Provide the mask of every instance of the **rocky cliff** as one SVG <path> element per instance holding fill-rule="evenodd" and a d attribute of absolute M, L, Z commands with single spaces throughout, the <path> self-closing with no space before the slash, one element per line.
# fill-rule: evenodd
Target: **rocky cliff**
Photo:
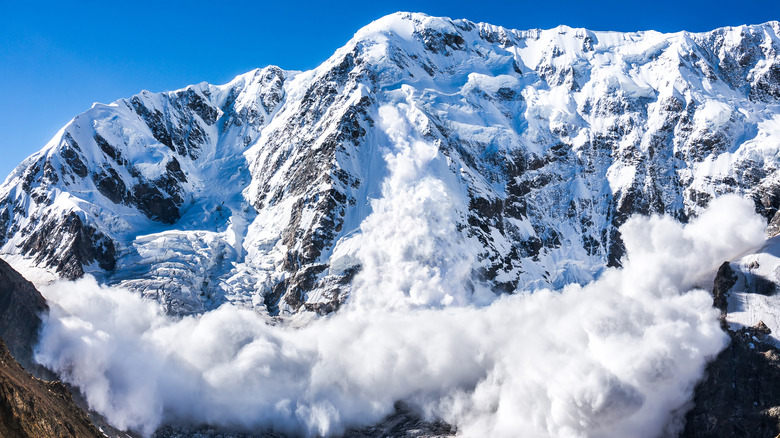
<path fill-rule="evenodd" d="M 91 422 L 87 416 L 76 404 L 65 386 L 60 381 L 48 382 L 37 379 L 25 371 L 14 359 L 5 344 L 0 339 L 0 436 L 11 438 L 63 438 L 67 437 L 80 438 L 104 436 Z"/>
<path fill-rule="evenodd" d="M 754 288 L 744 281 L 746 273 L 726 262 L 718 270 L 713 289 L 714 306 L 721 310 L 722 326 L 729 336 L 730 343 L 708 366 L 703 381 L 697 386 L 692 409 L 688 412 L 683 437 L 740 437 L 745 436 L 774 438 L 780 433 L 780 351 L 777 347 L 777 335 L 761 319 L 751 327 L 731 322 L 730 312 L 739 313 L 752 310 L 756 318 L 768 316 L 759 314 L 756 309 L 746 309 L 733 299 L 738 295 L 750 294 L 763 296 L 772 295 L 775 283 L 765 279 L 761 282 L 754 282 Z M 748 254 L 748 259 L 756 256 Z"/>
<path fill-rule="evenodd" d="M 65 385 L 58 381 L 43 381 L 30 374 L 31 371 L 40 376 L 52 374 L 36 363 L 33 358 L 33 353 L 42 325 L 42 319 L 48 313 L 48 305 L 37 289 L 4 261 L 0 259 L 0 436 L 11 438 L 75 437 L 104 437 L 103 433 L 94 427 L 86 414 L 77 405 Z"/>

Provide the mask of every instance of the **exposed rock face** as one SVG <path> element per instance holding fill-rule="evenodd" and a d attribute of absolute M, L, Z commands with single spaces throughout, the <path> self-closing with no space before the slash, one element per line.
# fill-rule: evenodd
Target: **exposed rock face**
<path fill-rule="evenodd" d="M 704 380 L 696 387 L 693 409 L 687 414 L 683 437 L 776 437 L 780 432 L 780 351 L 777 347 L 777 335 L 761 320 L 746 326 L 745 313 L 752 318 L 765 317 L 775 327 L 773 296 L 777 279 L 766 279 L 763 274 L 776 268 L 777 237 L 754 254 L 748 254 L 738 261 L 723 263 L 717 273 L 713 287 L 713 305 L 721 311 L 722 328 L 729 335 L 730 343 L 707 367 Z M 769 265 L 759 270 L 761 264 Z"/>
<path fill-rule="evenodd" d="M 720 267 L 717 273 L 713 286 L 712 295 L 713 293 L 713 305 L 721 311 L 721 320 L 725 322 L 725 318 L 728 310 L 728 293 L 738 280 L 737 275 L 731 267 L 729 262 L 724 262 Z"/>
<path fill-rule="evenodd" d="M 34 257 L 37 263 L 51 267 L 63 277 L 72 280 L 84 276 L 84 267 L 96 262 L 100 268 L 110 271 L 116 264 L 114 243 L 102 233 L 96 230 L 93 226 L 85 225 L 81 218 L 74 212 L 70 212 L 64 216 L 45 221 L 45 225 L 36 229 L 26 229 L 21 232 L 27 235 L 21 247 L 22 253 Z"/>
<path fill-rule="evenodd" d="M 395 405 L 395 412 L 387 417 L 384 421 L 377 425 L 361 429 L 351 430 L 344 434 L 344 438 L 369 438 L 392 437 L 403 437 L 407 438 L 418 437 L 434 438 L 454 436 L 456 433 L 456 428 L 441 421 L 427 421 L 423 419 L 419 413 L 406 404 L 400 402 Z"/>
<path fill-rule="evenodd" d="M 780 208 L 780 134 L 775 117 L 780 87 L 780 26 L 777 22 L 698 33 L 608 33 L 566 28 L 520 31 L 466 21 L 400 13 L 388 16 L 366 27 L 318 68 L 301 74 L 270 67 L 250 72 L 222 86 L 199 84 L 169 93 L 144 93 L 107 105 L 97 105 L 74 119 L 43 150 L 20 165 L 0 191 L 0 241 L 4 253 L 20 253 L 70 279 L 90 272 L 164 302 L 172 313 L 200 313 L 227 301 L 272 314 L 290 314 L 306 310 L 324 313 L 337 309 L 349 294 L 352 276 L 363 267 L 353 240 L 374 210 L 374 201 L 386 199 L 392 187 L 384 184 L 402 151 L 424 145 L 434 151 L 413 170 L 442 183 L 451 202 L 453 226 L 474 255 L 470 282 L 498 293 L 591 281 L 606 266 L 618 266 L 624 251 L 618 228 L 633 213 L 665 213 L 686 221 L 719 195 L 733 192 L 751 198 L 761 215 L 772 220 Z"/>
<path fill-rule="evenodd" d="M 25 279 L 4 261 L 0 258 L 0 337 L 5 340 L 7 347 L 18 362 L 28 370 L 34 370 L 38 368 L 33 359 L 33 348 L 37 343 L 42 321 L 41 316 L 48 312 L 48 307 L 44 299 L 32 283 Z"/>
<path fill-rule="evenodd" d="M 780 434 L 780 350 L 765 341 L 768 330 L 765 325 L 761 324 L 755 327 L 743 328 L 736 331 L 728 331 L 731 341 L 730 345 L 707 367 L 706 380 L 697 386 L 694 401 L 695 406 L 687 415 L 685 429 L 681 437 L 762 437 L 773 438 Z"/>
<path fill-rule="evenodd" d="M 81 427 L 83 413 L 76 412 L 83 409 L 89 417 L 86 424 L 91 425 L 90 420 L 101 427 L 100 435 L 115 438 L 129 438 L 135 435 L 118 431 L 99 415 L 91 411 L 76 389 L 58 382 L 54 373 L 37 363 L 32 356 L 38 341 L 43 321 L 49 309 L 45 299 L 33 284 L 0 258 L 0 346 L 0 393 L 13 398 L 0 401 L 0 433 L 1 437 L 86 436 Z M 64 429 L 55 425 L 63 410 L 47 410 L 50 402 L 76 415 L 76 426 L 63 424 Z M 41 399 L 34 394 L 40 393 L 40 387 L 49 392 Z M 27 424 L 30 420 L 43 428 Z M 47 401 L 45 397 L 56 397 L 54 401 Z M 1 351 L 7 351 L 13 358 L 8 357 Z M 4 401 L 13 405 L 2 406 Z M 20 365 L 25 371 L 17 370 Z"/>
<path fill-rule="evenodd" d="M 60 382 L 46 382 L 37 379 L 22 369 L 11 355 L 5 344 L 0 339 L 0 436 L 7 438 L 72 438 L 101 437 L 105 436 L 94 427 L 85 413 L 77 407 L 65 386 Z"/>

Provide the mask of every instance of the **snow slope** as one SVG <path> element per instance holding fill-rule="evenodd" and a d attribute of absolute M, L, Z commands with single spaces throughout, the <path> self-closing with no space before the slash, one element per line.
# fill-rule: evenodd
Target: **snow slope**
<path fill-rule="evenodd" d="M 618 229 L 632 213 L 665 213 L 687 222 L 719 194 L 734 193 L 750 198 L 766 220 L 772 220 L 780 206 L 778 163 L 780 140 L 780 23 L 717 29 L 708 33 L 598 32 L 564 27 L 520 31 L 461 20 L 398 12 L 369 24 L 318 68 L 305 72 L 286 72 L 273 66 L 249 72 L 222 86 L 200 84 L 169 93 L 144 93 L 106 105 L 97 105 L 70 121 L 41 151 L 19 165 L 0 188 L 1 252 L 14 260 L 74 279 L 90 272 L 104 283 L 121 285 L 163 302 L 170 313 L 200 313 L 228 301 L 270 315 L 334 311 L 346 300 L 357 272 L 370 272 L 357 280 L 393 285 L 379 300 L 400 308 L 490 303 L 500 293 L 590 282 L 608 266 L 619 266 L 624 249 Z M 453 295 L 451 284 L 469 283 L 465 293 Z M 410 235 L 427 245 L 404 245 Z M 420 259 L 428 271 L 416 276 Z"/>
<path fill-rule="evenodd" d="M 726 319 L 733 329 L 737 329 L 742 326 L 753 327 L 762 322 L 771 330 L 770 337 L 776 345 L 780 345 L 780 294 L 777 293 L 780 282 L 780 236 L 775 236 L 767 241 L 765 245 L 757 251 L 746 255 L 730 263 L 730 267 L 735 274 L 733 286 L 728 290 Z"/>

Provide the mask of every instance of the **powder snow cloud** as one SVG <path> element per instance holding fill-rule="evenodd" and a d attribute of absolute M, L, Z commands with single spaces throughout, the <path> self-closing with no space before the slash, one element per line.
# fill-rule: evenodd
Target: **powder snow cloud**
<path fill-rule="evenodd" d="M 496 297 L 469 282 L 469 268 L 476 254 L 473 247 L 455 231 L 466 199 L 449 178 L 442 154 L 412 134 L 416 111 L 412 105 L 382 108 L 379 121 L 389 140 L 384 152 L 389 172 L 370 214 L 350 245 L 363 268 L 354 281 L 349 303 L 335 314 L 315 320 L 300 328 L 270 322 L 253 311 L 227 305 L 201 315 L 176 318 L 166 315 L 158 303 L 147 301 L 128 291 L 99 285 L 93 278 L 57 283 L 41 290 L 52 305 L 36 358 L 82 390 L 91 406 L 119 428 L 136 430 L 148 436 L 162 423 L 204 423 L 242 429 L 268 428 L 300 436 L 338 435 L 348 427 L 374 424 L 391 412 L 396 401 L 405 400 L 432 417 L 439 417 L 457 426 L 460 436 L 652 437 L 679 430 L 682 411 L 707 363 L 726 343 L 706 287 L 718 265 L 762 244 L 765 224 L 748 201 L 735 196 L 717 198 L 703 214 L 683 225 L 668 217 L 633 217 L 620 229 L 627 250 L 622 269 L 607 269 L 591 284 Z"/>
<path fill-rule="evenodd" d="M 485 307 L 455 306 L 399 311 L 367 312 L 357 305 L 298 329 L 268 323 L 254 312 L 226 305 L 206 314 L 178 319 L 167 316 L 159 306 L 126 291 L 99 286 L 91 277 L 74 283 L 58 283 L 42 290 L 53 304 L 37 357 L 83 391 L 91 406 L 119 427 L 137 429 L 148 435 L 162 422 L 204 422 L 238 428 L 269 428 L 309 436 L 339 434 L 347 426 L 371 424 L 391 412 L 395 400 L 407 400 L 430 414 L 456 424 L 462 436 L 657 436 L 680 419 L 669 413 L 686 404 L 707 360 L 722 348 L 725 341 L 708 293 L 697 288 L 721 262 L 762 243 L 764 225 L 748 201 L 729 196 L 718 200 L 700 217 L 685 226 L 665 217 L 634 217 L 622 229 L 628 253 L 624 268 L 605 271 L 598 280 L 583 287 L 572 285 L 559 292 L 545 291 L 501 297 Z M 355 294 L 383 293 L 373 288 L 355 290 Z"/>

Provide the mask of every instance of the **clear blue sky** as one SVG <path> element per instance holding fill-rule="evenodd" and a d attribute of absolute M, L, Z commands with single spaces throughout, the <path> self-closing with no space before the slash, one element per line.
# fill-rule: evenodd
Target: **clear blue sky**
<path fill-rule="evenodd" d="M 274 64 L 286 69 L 311 69 L 323 61 L 363 26 L 384 15 L 401 10 L 487 22 L 516 29 L 549 28 L 562 24 L 598 30 L 704 31 L 727 25 L 754 24 L 780 18 L 780 0 L 686 1 L 640 1 L 497 1 L 493 0 L 397 1 L 224 1 L 70 1 L 0 0 L 0 181 L 27 156 L 38 150 L 72 117 L 90 107 L 93 102 L 110 102 L 146 89 L 153 91 L 169 90 L 204 81 L 223 84 L 236 75 L 254 68 Z"/>

